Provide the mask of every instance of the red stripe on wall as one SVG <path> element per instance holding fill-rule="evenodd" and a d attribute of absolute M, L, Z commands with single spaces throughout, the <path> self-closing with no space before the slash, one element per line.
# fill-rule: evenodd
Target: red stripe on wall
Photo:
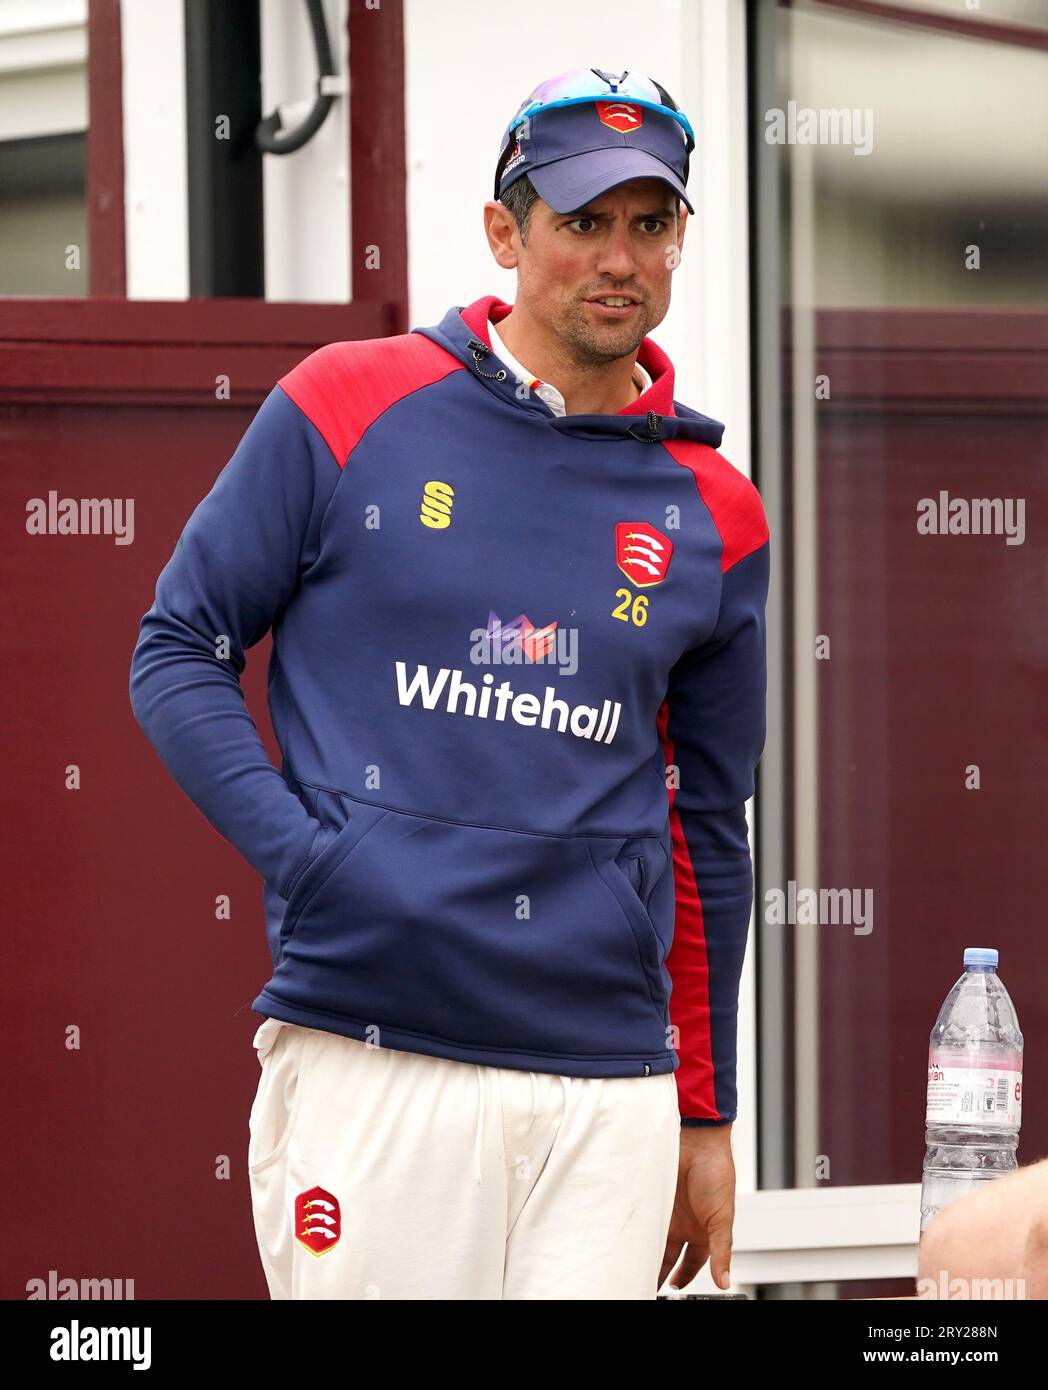
<path fill-rule="evenodd" d="M 350 84 L 350 187 L 352 300 L 357 301 L 381 301 L 391 306 L 394 334 L 408 332 L 408 266 L 406 180 L 405 59 L 403 0 L 385 0 L 381 5 L 356 2 L 347 6 L 347 32 Z"/>
<path fill-rule="evenodd" d="M 126 296 L 126 274 L 122 81 L 122 50 L 120 0 L 88 0 L 88 125 L 86 136 L 87 252 L 90 296 Z"/>

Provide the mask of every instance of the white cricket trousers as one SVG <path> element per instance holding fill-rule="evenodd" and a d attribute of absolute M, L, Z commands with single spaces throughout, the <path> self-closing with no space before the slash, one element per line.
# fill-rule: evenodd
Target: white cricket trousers
<path fill-rule="evenodd" d="M 640 1078 L 579 1078 L 478 1065 L 374 1046 L 333 1033 L 266 1018 L 252 1041 L 263 1070 L 249 1120 L 248 1164 L 256 1235 L 271 1299 L 579 1300 L 584 1299 L 655 1299 L 675 1193 L 681 1131 L 674 1074 Z"/>

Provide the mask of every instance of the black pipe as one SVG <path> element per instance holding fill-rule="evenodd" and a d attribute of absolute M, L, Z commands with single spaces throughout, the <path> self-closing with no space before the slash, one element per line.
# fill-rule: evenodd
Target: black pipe
<path fill-rule="evenodd" d="M 304 146 L 322 126 L 334 99 L 334 95 L 321 93 L 322 79 L 335 74 L 322 0 L 305 0 L 313 38 L 318 74 L 315 85 L 315 98 L 313 107 L 304 120 L 298 127 L 282 136 L 276 134 L 281 128 L 280 112 L 275 110 L 260 122 L 255 133 L 255 145 L 262 151 L 281 155 L 290 153 Z"/>
<path fill-rule="evenodd" d="M 261 117 L 261 48 L 258 0 L 184 0 L 186 60 L 187 158 L 190 292 L 193 297 L 264 297 L 264 265 L 262 155 L 253 138 Z M 218 123 L 228 120 L 228 132 Z"/>

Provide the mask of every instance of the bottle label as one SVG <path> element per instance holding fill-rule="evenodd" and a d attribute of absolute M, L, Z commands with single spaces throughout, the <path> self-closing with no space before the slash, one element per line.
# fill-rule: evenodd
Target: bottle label
<path fill-rule="evenodd" d="M 1021 1121 L 1022 1075 L 1020 1071 L 989 1068 L 964 1068 L 932 1065 L 928 1069 L 926 1123 L 939 1125 L 955 1123 L 984 1123 L 1019 1126 Z"/>

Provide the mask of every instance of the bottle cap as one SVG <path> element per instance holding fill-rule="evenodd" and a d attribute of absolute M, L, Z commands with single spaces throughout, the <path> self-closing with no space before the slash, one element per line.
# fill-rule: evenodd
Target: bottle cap
<path fill-rule="evenodd" d="M 971 965 L 988 965 L 996 968 L 999 957 L 997 948 L 983 948 L 973 947 L 964 949 L 964 967 Z"/>

